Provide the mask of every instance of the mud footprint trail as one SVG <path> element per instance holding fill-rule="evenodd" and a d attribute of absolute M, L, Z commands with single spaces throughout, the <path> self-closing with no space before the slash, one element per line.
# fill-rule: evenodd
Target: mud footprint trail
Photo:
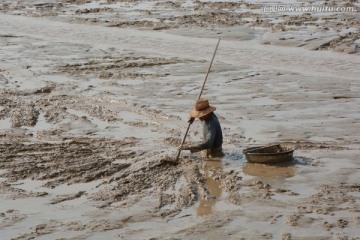
<path fill-rule="evenodd" d="M 104 26 L 96 26 L 58 22 L 43 19 L 27 18 L 19 16 L 11 16 L 0 14 L 0 23 L 4 33 L 10 32 L 22 35 L 36 36 L 45 40 L 60 42 L 85 43 L 90 45 L 99 47 L 104 46 L 138 50 L 155 52 L 170 57 L 180 57 L 197 60 L 201 60 L 208 59 L 212 52 L 215 45 L 213 39 L 196 38 L 172 35 L 162 32 L 141 31 L 137 30 L 109 28 Z M 330 77 L 336 77 L 346 79 L 357 79 L 360 73 L 359 67 L 360 59 L 357 55 L 344 55 L 332 52 L 314 52 L 304 49 L 264 45 L 260 45 L 255 42 L 243 42 L 223 40 L 216 60 L 227 63 L 253 66 L 264 68 L 283 70 L 289 70 L 291 66 L 291 72 L 296 72 L 300 74 Z"/>

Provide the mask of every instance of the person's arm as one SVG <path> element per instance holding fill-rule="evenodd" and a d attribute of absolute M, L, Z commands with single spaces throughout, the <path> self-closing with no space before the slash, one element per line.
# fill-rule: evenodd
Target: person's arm
<path fill-rule="evenodd" d="M 212 147 L 214 142 L 216 133 L 216 130 L 212 125 L 210 121 L 209 126 L 206 126 L 204 140 L 202 143 L 195 145 L 183 145 L 181 148 L 181 150 L 190 150 L 192 153 L 201 151 L 205 149 L 208 149 Z"/>

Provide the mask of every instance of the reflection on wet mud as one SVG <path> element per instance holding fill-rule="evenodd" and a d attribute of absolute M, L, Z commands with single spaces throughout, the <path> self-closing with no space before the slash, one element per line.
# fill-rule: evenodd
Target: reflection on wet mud
<path fill-rule="evenodd" d="M 279 163 L 275 165 L 271 165 L 252 163 L 246 163 L 243 168 L 243 172 L 246 174 L 254 176 L 265 177 L 270 177 L 268 178 L 275 177 L 284 177 L 286 178 L 291 177 L 295 175 L 295 171 L 294 164 L 293 162 L 286 162 L 284 163 Z"/>
<path fill-rule="evenodd" d="M 208 215 L 213 213 L 213 208 L 220 197 L 222 193 L 221 182 L 221 180 L 213 177 L 213 172 L 222 170 L 222 163 L 221 159 L 216 159 L 209 161 L 205 161 L 204 169 L 205 173 L 205 186 L 211 195 L 211 197 L 207 199 L 203 199 L 201 200 L 197 209 L 197 216 L 203 216 Z"/>

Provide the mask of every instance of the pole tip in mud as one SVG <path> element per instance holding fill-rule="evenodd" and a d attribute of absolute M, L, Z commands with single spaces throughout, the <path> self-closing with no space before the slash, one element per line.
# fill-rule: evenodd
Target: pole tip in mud
<path fill-rule="evenodd" d="M 180 163 L 180 159 L 176 159 L 169 156 L 166 156 L 160 159 L 161 164 L 162 163 L 167 163 L 176 165 Z"/>

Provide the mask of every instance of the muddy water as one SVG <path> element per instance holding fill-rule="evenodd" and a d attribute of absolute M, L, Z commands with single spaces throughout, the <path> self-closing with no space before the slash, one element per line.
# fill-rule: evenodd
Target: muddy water
<path fill-rule="evenodd" d="M 197 216 L 202 216 L 212 214 L 216 203 L 220 198 L 222 194 L 223 188 L 222 184 L 220 180 L 213 177 L 212 174 L 216 171 L 222 170 L 222 163 L 220 159 L 218 160 L 205 162 L 204 170 L 205 180 L 205 186 L 211 195 L 208 199 L 204 199 L 200 200 L 199 205 L 196 212 Z"/>
<path fill-rule="evenodd" d="M 356 239 L 359 235 L 359 132 L 359 59 L 355 39 L 359 37 L 353 27 L 358 25 L 358 15 L 347 13 L 338 18 L 327 14 L 293 15 L 260 14 L 262 3 L 218 3 L 185 1 L 181 3 L 158 1 L 129 1 L 123 3 L 112 1 L 70 1 L 29 2 L 3 1 L 0 5 L 0 43 L 1 47 L 0 86 L 0 236 L 5 239 L 165 239 L 169 238 L 184 239 Z M 182 151 L 180 164 L 175 165 L 163 160 L 174 157 L 187 125 L 186 121 L 202 82 L 218 37 L 222 39 L 203 95 L 214 105 L 223 128 L 225 157 L 219 161 L 205 160 L 199 155 Z M 295 149 L 295 158 L 291 163 L 273 166 L 248 163 L 241 152 L 244 147 L 279 141 Z M 190 129 L 187 142 L 201 141 L 201 125 L 196 120 Z M 333 32 L 348 29 L 341 37 Z"/>
<path fill-rule="evenodd" d="M 249 175 L 263 177 L 269 178 L 282 177 L 293 177 L 295 174 L 295 167 L 293 163 L 288 163 L 276 164 L 275 166 L 271 165 L 260 164 L 252 163 L 247 163 L 243 168 L 243 172 Z"/>

